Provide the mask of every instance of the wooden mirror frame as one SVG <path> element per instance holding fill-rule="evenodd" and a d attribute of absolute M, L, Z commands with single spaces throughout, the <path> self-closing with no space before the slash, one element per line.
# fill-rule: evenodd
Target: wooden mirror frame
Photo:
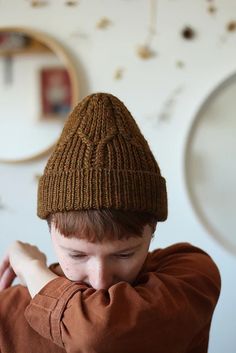
<path fill-rule="evenodd" d="M 7 27 L 3 26 L 5 27 L 0 27 L 0 33 L 4 31 L 5 32 L 18 32 L 34 38 L 39 41 L 43 43 L 51 49 L 54 54 L 58 57 L 65 66 L 68 72 L 71 84 L 72 92 L 71 103 L 72 101 L 72 108 L 78 103 L 79 95 L 79 82 L 78 75 L 75 64 L 72 58 L 68 53 L 64 47 L 56 40 L 43 32 L 34 30 L 26 27 Z M 38 159 L 43 157 L 47 155 L 53 148 L 55 144 L 38 153 L 29 157 L 14 160 L 14 159 L 0 159 L 0 163 L 19 163 L 26 162 Z"/>
<path fill-rule="evenodd" d="M 206 108 L 223 90 L 223 89 L 228 87 L 232 82 L 236 82 L 236 73 L 232 73 L 231 75 L 222 80 L 215 86 L 211 92 L 203 101 L 200 105 L 200 107 L 195 115 L 190 127 L 185 145 L 184 154 L 184 175 L 187 192 L 190 202 L 197 217 L 200 222 L 204 227 L 209 234 L 220 244 L 233 255 L 236 255 L 236 246 L 223 236 L 213 224 L 209 221 L 195 196 L 192 185 L 190 180 L 188 168 L 189 164 L 190 156 L 191 144 L 195 135 L 196 130 L 198 127 L 199 122 L 202 113 Z"/>

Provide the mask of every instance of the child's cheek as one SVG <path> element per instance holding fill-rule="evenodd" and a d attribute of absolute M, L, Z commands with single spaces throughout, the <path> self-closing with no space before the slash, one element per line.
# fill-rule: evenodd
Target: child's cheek
<path fill-rule="evenodd" d="M 64 267 L 63 271 L 65 275 L 69 280 L 76 281 L 80 281 L 82 280 L 81 275 L 79 272 L 79 271 L 76 270 L 75 266 L 71 264 L 66 262 L 63 267 Z"/>

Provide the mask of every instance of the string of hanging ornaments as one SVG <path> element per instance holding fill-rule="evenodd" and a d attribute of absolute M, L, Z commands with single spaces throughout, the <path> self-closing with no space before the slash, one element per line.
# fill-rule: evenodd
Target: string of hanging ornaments
<path fill-rule="evenodd" d="M 151 48 L 152 40 L 156 34 L 157 4 L 157 0 L 149 0 L 149 13 L 148 28 L 147 37 L 143 44 L 137 47 L 137 54 L 140 58 L 144 59 L 148 59 L 156 55 L 155 51 Z M 38 8 L 43 7 L 49 4 L 50 0 L 27 0 L 33 8 Z M 104 17 L 97 22 L 96 27 L 99 29 L 106 29 L 111 25 L 111 21 L 108 18 Z M 65 5 L 70 6 L 75 6 L 79 4 L 79 0 L 64 0 Z M 120 78 L 122 75 L 122 70 L 118 70 L 116 74 L 116 78 Z"/>
<path fill-rule="evenodd" d="M 27 0 L 27 2 L 29 2 L 31 6 L 36 8 L 39 7 L 37 8 L 43 7 L 49 4 L 49 1 L 45 0 Z M 79 1 L 80 0 L 64 0 L 65 5 L 70 6 L 74 6 L 78 5 Z"/>
<path fill-rule="evenodd" d="M 154 36 L 155 38 L 156 32 L 157 12 L 157 0 L 149 0 L 149 21 L 148 26 L 147 37 L 143 44 L 138 46 L 137 49 L 137 54 L 140 58 L 144 59 L 148 59 L 153 57 L 157 55 L 156 54 L 152 47 L 151 47 Z"/>

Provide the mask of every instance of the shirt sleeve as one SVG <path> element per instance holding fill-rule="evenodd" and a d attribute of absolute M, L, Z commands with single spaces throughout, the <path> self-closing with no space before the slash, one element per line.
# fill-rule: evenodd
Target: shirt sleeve
<path fill-rule="evenodd" d="M 108 291 L 102 290 L 97 291 L 83 284 L 71 281 L 64 277 L 54 279 L 45 286 L 31 301 L 25 311 L 26 319 L 33 329 L 43 336 L 52 341 L 70 353 L 94 352 L 109 353 L 119 353 L 123 351 L 127 353 L 140 353 L 145 351 L 152 353 L 166 352 L 170 353 L 194 351 L 198 353 L 194 348 L 197 344 L 206 347 L 201 353 L 207 352 L 209 330 L 212 317 L 220 292 L 220 276 L 217 267 L 211 258 L 203 251 L 186 243 L 174 245 L 162 250 L 157 250 L 150 254 L 135 284 L 132 286 L 126 282 L 120 282 L 110 287 Z M 204 342 L 200 342 L 203 337 Z"/>

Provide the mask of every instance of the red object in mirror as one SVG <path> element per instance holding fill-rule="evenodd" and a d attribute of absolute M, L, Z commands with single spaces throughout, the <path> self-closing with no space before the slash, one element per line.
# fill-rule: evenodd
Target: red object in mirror
<path fill-rule="evenodd" d="M 66 69 L 62 68 L 43 68 L 40 73 L 41 89 L 41 95 L 42 117 L 63 116 L 67 115 L 71 109 L 72 105 L 72 90 L 69 75 Z"/>

